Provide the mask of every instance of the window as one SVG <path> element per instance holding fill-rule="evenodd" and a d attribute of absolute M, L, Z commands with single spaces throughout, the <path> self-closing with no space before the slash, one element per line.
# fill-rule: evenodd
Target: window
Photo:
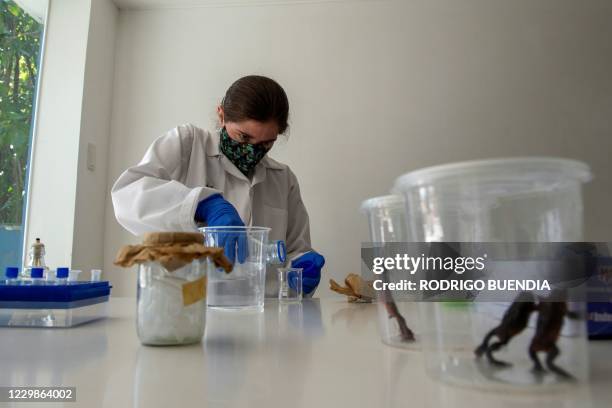
<path fill-rule="evenodd" d="M 27 194 L 28 166 L 30 151 L 37 78 L 43 30 L 42 18 L 30 15 L 16 1 L 0 0 L 0 268 L 2 277 L 6 266 L 22 266 L 22 258 L 25 204 Z"/>

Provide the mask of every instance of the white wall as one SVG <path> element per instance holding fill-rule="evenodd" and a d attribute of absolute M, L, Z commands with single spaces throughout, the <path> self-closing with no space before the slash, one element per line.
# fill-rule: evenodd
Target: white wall
<path fill-rule="evenodd" d="M 112 98 L 114 74 L 115 34 L 118 15 L 118 10 L 111 0 L 92 0 L 82 105 L 82 119 L 79 144 L 77 192 L 75 213 L 72 267 L 78 269 L 102 268 L 104 251 L 105 211 L 107 191 L 107 181 L 108 147 L 112 107 Z M 88 144 L 92 144 L 95 149 L 92 159 L 95 166 L 93 170 L 88 168 Z"/>
<path fill-rule="evenodd" d="M 610 158 L 612 147 L 612 3 L 605 1 L 576 2 L 569 0 L 475 0 L 461 1 L 433 1 L 361 1 L 315 2 L 225 7 L 207 7 L 122 10 L 119 16 L 107 191 L 123 169 L 139 161 L 149 143 L 164 131 L 186 121 L 212 128 L 216 104 L 232 81 L 245 74 L 258 73 L 276 78 L 289 93 L 292 113 L 290 141 L 274 148 L 273 155 L 291 166 L 300 179 L 304 201 L 310 212 L 313 244 L 328 260 L 322 287 L 327 287 L 327 277 L 342 279 L 347 273 L 360 271 L 360 242 L 367 239 L 367 229 L 358 209 L 361 199 L 386 193 L 397 175 L 420 167 L 453 161 L 499 156 L 530 155 L 566 156 L 588 161 L 598 178 L 587 189 L 587 239 L 609 239 L 612 228 L 612 164 Z M 137 240 L 117 225 L 107 196 L 104 268 L 113 282 L 115 295 L 134 295 L 135 274 L 112 267 L 112 260 L 120 245 Z"/>
<path fill-rule="evenodd" d="M 111 117 L 112 83 L 114 78 L 115 30 L 118 10 L 111 0 L 50 0 L 40 79 L 40 93 L 37 103 L 37 126 L 35 131 L 26 238 L 27 248 L 39 235 L 47 247 L 47 264 L 54 268 L 60 266 L 88 269 L 102 266 L 105 222 L 104 218 L 107 190 L 108 143 Z M 96 168 L 92 171 L 87 169 L 87 145 L 90 141 L 96 145 Z"/>

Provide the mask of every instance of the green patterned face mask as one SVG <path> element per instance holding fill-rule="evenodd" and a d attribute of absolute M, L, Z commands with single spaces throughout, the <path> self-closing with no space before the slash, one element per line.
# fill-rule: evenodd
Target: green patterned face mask
<path fill-rule="evenodd" d="M 270 149 L 258 144 L 241 143 L 232 139 L 228 134 L 225 127 L 221 129 L 220 136 L 220 148 L 222 152 L 244 175 L 248 176 L 259 162 Z"/>

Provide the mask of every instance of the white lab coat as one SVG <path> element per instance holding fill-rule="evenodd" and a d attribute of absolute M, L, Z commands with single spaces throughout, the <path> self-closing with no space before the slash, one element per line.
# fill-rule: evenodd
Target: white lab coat
<path fill-rule="evenodd" d="M 219 193 L 236 208 L 245 225 L 265 226 L 271 228 L 269 240 L 285 240 L 289 261 L 311 250 L 309 218 L 301 197 L 296 177 L 289 167 L 266 156 L 257 164 L 251 181 L 219 150 L 219 136 L 187 123 L 171 130 L 154 141 L 139 164 L 129 168 L 118 178 L 112 189 L 112 200 L 117 221 L 126 229 L 137 236 L 154 231 L 196 231 L 197 227 L 194 216 L 198 203 L 210 195 Z M 266 296 L 276 296 L 278 292 L 276 267 L 269 267 L 266 279 Z"/>

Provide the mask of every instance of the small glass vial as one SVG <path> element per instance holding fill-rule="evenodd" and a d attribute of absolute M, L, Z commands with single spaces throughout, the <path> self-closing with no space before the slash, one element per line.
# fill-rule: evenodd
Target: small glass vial
<path fill-rule="evenodd" d="M 55 283 L 59 285 L 63 285 L 67 284 L 70 269 L 67 267 L 58 267 L 56 271 L 56 278 Z"/>
<path fill-rule="evenodd" d="M 90 277 L 91 282 L 97 282 L 101 281 L 102 270 L 100 269 L 92 269 L 90 272 L 91 276 Z"/>
<path fill-rule="evenodd" d="M 79 280 L 79 276 L 82 271 L 80 270 L 70 270 L 69 273 L 68 278 L 68 282 L 76 282 Z"/>
<path fill-rule="evenodd" d="M 43 279 L 47 278 L 49 268 L 46 266 L 45 259 L 46 250 L 45 249 L 45 245 L 41 242 L 40 238 L 36 238 L 34 243 L 30 247 L 29 256 L 29 260 L 27 266 L 23 268 L 21 273 L 23 278 L 27 280 L 31 279 L 31 272 L 32 268 L 43 268 Z"/>
<path fill-rule="evenodd" d="M 140 341 L 147 345 L 173 345 L 188 344 L 200 342 L 204 334 L 205 320 L 205 306 L 206 262 L 197 259 L 171 272 L 158 262 L 152 261 L 140 264 L 138 271 L 137 330 Z"/>
<path fill-rule="evenodd" d="M 45 261 L 45 257 L 44 259 L 46 253 L 45 249 L 45 245 L 41 242 L 40 238 L 36 238 L 34 243 L 31 245 L 30 254 L 30 266 L 35 267 L 46 267 Z"/>
<path fill-rule="evenodd" d="M 5 271 L 5 283 L 8 285 L 15 285 L 19 283 L 18 277 L 19 273 L 19 268 L 15 267 L 7 267 Z"/>
<path fill-rule="evenodd" d="M 35 267 L 31 269 L 31 276 L 30 276 L 32 284 L 37 285 L 44 284 L 44 275 L 45 269 L 41 267 Z"/>

